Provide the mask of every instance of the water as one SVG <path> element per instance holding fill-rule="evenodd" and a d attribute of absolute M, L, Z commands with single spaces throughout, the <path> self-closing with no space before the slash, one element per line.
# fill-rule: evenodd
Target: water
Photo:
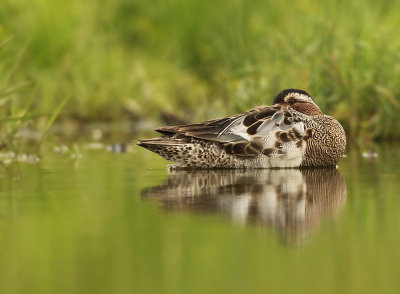
<path fill-rule="evenodd" d="M 300 170 L 296 169 L 232 170 L 207 171 L 203 170 L 189 172 L 185 171 L 174 171 L 161 185 L 146 189 L 141 193 L 141 197 L 152 197 L 159 200 L 165 208 L 170 209 L 196 212 L 198 211 L 228 215 L 235 224 L 250 224 L 275 228 L 284 243 L 297 244 L 307 240 L 309 234 L 316 229 L 324 218 L 337 215 L 343 208 L 346 200 L 347 191 L 345 182 L 339 171 L 333 167 L 328 169 L 310 169 Z"/>
<path fill-rule="evenodd" d="M 376 148 L 378 158 L 364 158 L 361 151 L 352 150 L 337 169 L 295 170 L 219 171 L 166 171 L 166 161 L 151 153 L 137 148 L 126 154 L 114 154 L 101 150 L 84 152 L 81 158 L 73 159 L 66 155 L 47 154 L 38 164 L 24 163 L 4 165 L 0 173 L 0 293 L 294 293 L 397 293 L 400 289 L 400 249 L 400 200 L 398 193 L 400 186 L 400 146 L 387 145 Z"/>

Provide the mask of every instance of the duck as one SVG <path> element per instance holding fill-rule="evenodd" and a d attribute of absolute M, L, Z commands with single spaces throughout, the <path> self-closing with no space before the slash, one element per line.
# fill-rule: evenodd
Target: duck
<path fill-rule="evenodd" d="M 285 89 L 275 96 L 272 106 L 257 106 L 243 113 L 222 118 L 214 119 L 199 123 L 160 127 L 155 130 L 164 136 L 157 138 L 138 140 L 137 144 L 173 162 L 170 168 L 189 168 L 246 169 L 281 168 L 322 167 L 336 166 L 344 154 L 346 147 L 346 137 L 344 129 L 336 119 L 323 113 L 310 94 L 303 90 L 295 89 Z"/>

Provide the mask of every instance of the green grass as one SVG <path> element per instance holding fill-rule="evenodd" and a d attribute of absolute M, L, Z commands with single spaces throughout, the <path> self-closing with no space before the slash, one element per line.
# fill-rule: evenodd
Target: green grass
<path fill-rule="evenodd" d="M 14 54 L 10 54 L 10 52 L 7 47 L 12 40 L 12 38 L 8 38 L 0 41 L 0 58 L 2 61 L 0 64 L 0 141 L 0 150 L 3 149 L 12 147 L 16 148 L 17 145 L 15 136 L 20 128 L 33 118 L 37 116 L 31 113 L 31 108 L 33 100 L 32 94 L 24 101 L 20 101 L 19 93 L 23 92 L 24 88 L 28 87 L 30 83 L 27 81 L 21 80 L 17 77 L 17 73 L 21 64 L 21 57 L 26 48 L 22 48 L 18 53 Z M 8 58 L 10 55 L 13 55 L 13 58 Z"/>
<path fill-rule="evenodd" d="M 19 133 L 26 127 L 33 127 L 41 131 L 41 139 L 31 145 L 37 145 L 37 154 L 39 154 L 40 148 L 49 130 L 70 97 L 65 98 L 51 113 L 45 114 L 41 114 L 37 113 L 37 92 L 37 87 L 29 87 L 32 82 L 21 80 L 19 72 L 22 67 L 22 57 L 27 47 L 24 47 L 16 54 L 9 51 L 8 45 L 13 39 L 9 38 L 0 43 L 0 57 L 5 61 L 0 67 L 0 103 L 1 107 L 0 112 L 0 152 L 7 150 L 16 150 L 18 155 L 25 140 L 24 136 L 19 136 Z M 10 55 L 15 55 L 15 58 L 6 58 Z M 45 124 L 44 128 L 40 124 Z M 8 63 L 6 61 L 15 61 Z"/>
<path fill-rule="evenodd" d="M 245 110 L 257 104 L 269 104 L 280 90 L 291 87 L 304 89 L 311 93 L 322 109 L 341 120 L 350 138 L 385 139 L 400 137 L 400 129 L 395 127 L 399 117 L 400 39 L 398 35 L 400 2 L 392 0 L 377 2 L 369 0 L 319 2 L 315 0 L 303 1 L 220 0 L 207 3 L 200 0 L 156 0 L 152 1 L 126 0 L 84 1 L 72 0 L 62 4 L 49 0 L 3 0 L 0 5 L 0 42 L 12 36 L 13 40 L 6 45 L 12 49 L 2 53 L 0 65 L 2 69 L 19 57 L 15 53 L 26 47 L 21 57 L 21 65 L 14 72 L 23 81 L 29 81 L 37 90 L 34 100 L 38 113 L 52 113 L 66 96 L 72 97 L 61 117 L 84 121 L 141 118 L 160 120 L 164 114 L 173 114 L 185 120 L 202 120 Z"/>

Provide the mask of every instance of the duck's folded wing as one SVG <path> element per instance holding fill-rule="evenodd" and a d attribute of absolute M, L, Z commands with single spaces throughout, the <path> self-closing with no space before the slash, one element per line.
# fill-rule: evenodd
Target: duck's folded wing
<path fill-rule="evenodd" d="M 201 123 L 184 125 L 174 126 L 170 126 L 162 127 L 155 130 L 166 135 L 173 135 L 178 134 L 190 137 L 219 142 L 230 142 L 240 140 L 243 138 L 238 135 L 231 132 L 223 135 L 223 130 L 228 128 L 233 125 L 237 124 L 243 115 L 242 113 L 241 115 L 222 118 L 208 121 Z"/>
<path fill-rule="evenodd" d="M 247 157 L 256 156 L 261 153 L 263 149 L 263 145 L 260 139 L 272 131 L 276 132 L 280 131 L 280 136 L 286 140 L 291 139 L 296 140 L 304 134 L 304 127 L 295 114 L 288 111 L 279 106 L 267 106 L 253 109 L 243 114 L 207 121 L 203 123 L 175 126 L 162 127 L 157 129 L 158 132 L 171 136 L 176 134 L 221 143 L 225 146 L 225 150 L 230 154 Z M 276 140 L 281 139 L 277 136 Z"/>

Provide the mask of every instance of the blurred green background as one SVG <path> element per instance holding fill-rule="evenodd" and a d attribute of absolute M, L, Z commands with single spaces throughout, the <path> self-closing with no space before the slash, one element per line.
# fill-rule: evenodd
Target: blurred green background
<path fill-rule="evenodd" d="M 3 150 L 18 150 L 18 132 L 25 128 L 32 131 L 25 137 L 34 138 L 41 145 L 49 128 L 55 133 L 72 125 L 89 125 L 93 122 L 105 122 L 102 126 L 128 121 L 133 128 L 150 121 L 153 125 L 183 121 L 198 121 L 244 111 L 258 104 L 270 104 L 277 93 L 285 88 L 302 88 L 312 95 L 323 111 L 338 118 L 345 128 L 350 141 L 387 140 L 400 138 L 399 118 L 400 74 L 400 1 L 388 0 L 325 1 L 307 0 L 290 1 L 198 0 L 29 0 L 0 0 L 0 293 L 265 293 L 399 293 L 400 255 L 398 248 L 400 223 L 399 173 L 400 153 L 399 147 L 382 145 L 376 150 L 379 157 L 364 156 L 357 150 L 350 150 L 339 166 L 348 190 L 345 206 L 337 217 L 324 220 L 304 246 L 282 246 L 273 227 L 237 226 L 219 214 L 195 214 L 163 211 L 155 201 L 146 201 L 140 196 L 143 190 L 160 185 L 167 177 L 166 162 L 150 152 L 135 147 L 129 155 L 86 151 L 83 144 L 71 144 L 72 155 L 57 145 L 58 151 L 47 144 L 47 156 L 32 159 L 36 164 L 3 162 Z M 86 141 L 94 139 L 80 135 Z"/>
<path fill-rule="evenodd" d="M 0 113 L 3 117 L 18 117 L 27 113 L 40 115 L 52 113 L 66 96 L 71 98 L 61 114 L 61 121 L 73 120 L 82 123 L 93 121 L 148 120 L 164 124 L 172 116 L 175 121 L 191 121 L 209 119 L 245 110 L 257 104 L 270 104 L 277 93 L 284 88 L 300 88 L 308 91 L 325 112 L 339 119 L 351 139 L 392 139 L 400 136 L 400 128 L 396 127 L 399 117 L 400 38 L 398 33 L 400 2 L 391 0 L 377 2 L 372 0 L 332 1 L 301 0 L 297 1 L 225 0 L 212 1 L 192 0 L 72 0 L 64 2 L 48 0 L 2 0 L 0 4 Z"/>

